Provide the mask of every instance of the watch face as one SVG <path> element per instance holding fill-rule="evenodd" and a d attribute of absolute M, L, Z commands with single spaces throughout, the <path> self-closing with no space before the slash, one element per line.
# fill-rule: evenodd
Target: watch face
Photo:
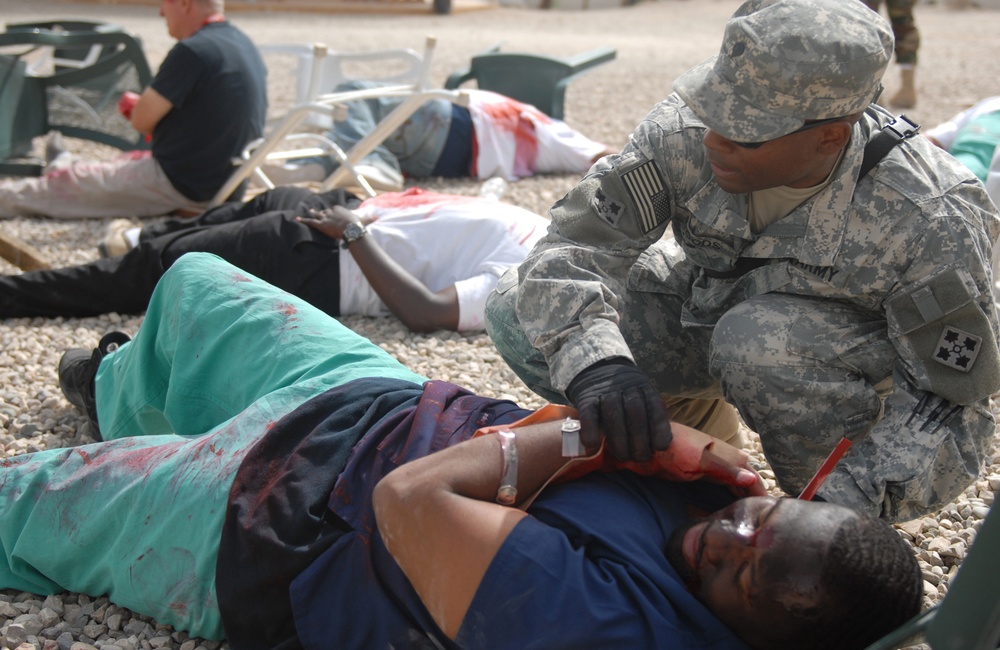
<path fill-rule="evenodd" d="M 346 242 L 352 242 L 361 237 L 365 232 L 364 227 L 356 223 L 352 223 L 347 226 L 344 231 L 343 238 Z"/>

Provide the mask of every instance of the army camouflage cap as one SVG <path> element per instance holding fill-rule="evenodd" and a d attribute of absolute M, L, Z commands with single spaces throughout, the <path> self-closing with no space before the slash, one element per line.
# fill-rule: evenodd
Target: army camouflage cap
<path fill-rule="evenodd" d="M 708 128 L 735 142 L 761 142 L 784 136 L 802 127 L 805 121 L 841 117 L 863 111 L 881 91 L 881 79 L 891 57 L 894 41 L 889 23 L 859 0 L 748 0 L 727 22 L 720 53 L 677 78 L 673 88 Z"/>

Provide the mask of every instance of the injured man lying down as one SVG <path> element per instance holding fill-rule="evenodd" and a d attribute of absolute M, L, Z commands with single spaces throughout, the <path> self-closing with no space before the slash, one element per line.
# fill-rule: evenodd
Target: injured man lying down
<path fill-rule="evenodd" d="M 672 443 L 647 462 L 622 462 L 599 447 L 576 449 L 574 409 L 552 404 L 535 411 L 415 373 L 320 310 L 209 253 L 189 253 L 170 267 L 158 283 L 137 333 L 108 332 L 94 350 L 67 350 L 59 365 L 59 382 L 68 400 L 86 413 L 102 442 L 13 456 L 0 465 L 0 587 L 41 594 L 67 591 L 99 596 L 199 638 L 226 639 L 232 649 L 511 648 L 861 649 L 919 612 L 923 580 L 911 549 L 888 524 L 836 504 L 768 496 L 746 453 L 679 422 L 672 422 Z"/>

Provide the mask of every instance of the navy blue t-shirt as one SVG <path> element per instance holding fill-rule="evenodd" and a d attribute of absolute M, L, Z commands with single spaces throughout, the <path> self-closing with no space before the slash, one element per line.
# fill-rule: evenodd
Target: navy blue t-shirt
<path fill-rule="evenodd" d="M 388 646 L 414 648 L 428 644 L 436 626 L 379 539 L 371 503 L 372 490 L 379 479 L 397 466 L 469 438 L 480 427 L 513 422 L 529 414 L 509 401 L 479 397 L 451 383 L 430 381 L 422 386 L 396 379 L 372 378 L 350 381 L 313 398 L 275 423 L 244 459 L 232 487 L 220 544 L 216 575 L 217 596 L 229 645 L 235 650 L 290 650 L 300 648 L 384 648 Z M 411 628 L 417 630 L 414 642 L 399 642 Z M 340 608 L 331 600 L 346 597 L 351 609 Z M 382 573 L 385 579 L 371 580 L 371 571 Z M 407 620 L 414 615 L 421 621 L 411 625 Z"/>
<path fill-rule="evenodd" d="M 276 424 L 244 460 L 233 486 L 217 564 L 217 592 L 229 643 L 235 650 L 404 648 L 408 649 L 641 648 L 748 650 L 743 643 L 688 592 L 662 553 L 670 533 L 688 518 L 688 506 L 709 512 L 732 501 L 729 491 L 711 484 L 673 484 L 625 472 L 593 475 L 545 490 L 528 510 L 530 516 L 517 525 L 490 566 L 454 643 L 444 636 L 385 547 L 377 529 L 370 497 L 376 482 L 398 466 L 470 438 L 477 428 L 515 421 L 529 414 L 511 402 L 480 397 L 447 382 L 430 381 L 421 386 L 402 381 L 372 378 L 351 382 L 314 398 Z"/>
<path fill-rule="evenodd" d="M 477 590 L 455 640 L 460 648 L 489 650 L 547 648 L 668 648 L 672 650 L 748 650 L 748 646 L 690 593 L 663 553 L 673 531 L 692 520 L 688 507 L 711 512 L 731 502 L 732 495 L 719 486 L 702 483 L 672 483 L 627 472 L 598 473 L 546 489 L 527 511 L 532 515 L 518 523 L 498 551 Z"/>
<path fill-rule="evenodd" d="M 179 42 L 170 50 L 151 84 L 152 88 L 172 103 L 173 107 L 154 128 L 152 142 L 152 153 L 175 188 L 190 200 L 205 201 L 210 200 L 235 169 L 232 162 L 248 143 L 262 135 L 267 111 L 266 69 L 258 50 L 249 38 L 230 23 L 224 21 L 205 25 L 193 35 Z"/>

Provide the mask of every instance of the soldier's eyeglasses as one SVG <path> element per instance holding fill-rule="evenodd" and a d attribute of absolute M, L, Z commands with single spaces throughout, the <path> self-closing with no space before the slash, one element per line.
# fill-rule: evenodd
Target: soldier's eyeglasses
<path fill-rule="evenodd" d="M 837 117 L 833 118 L 828 118 L 806 123 L 804 126 L 792 132 L 771 140 L 756 142 L 743 142 L 731 141 L 736 145 L 742 148 L 749 149 L 757 149 L 768 143 L 778 139 L 806 131 L 821 126 L 835 122 L 844 120 L 844 117 Z"/>

